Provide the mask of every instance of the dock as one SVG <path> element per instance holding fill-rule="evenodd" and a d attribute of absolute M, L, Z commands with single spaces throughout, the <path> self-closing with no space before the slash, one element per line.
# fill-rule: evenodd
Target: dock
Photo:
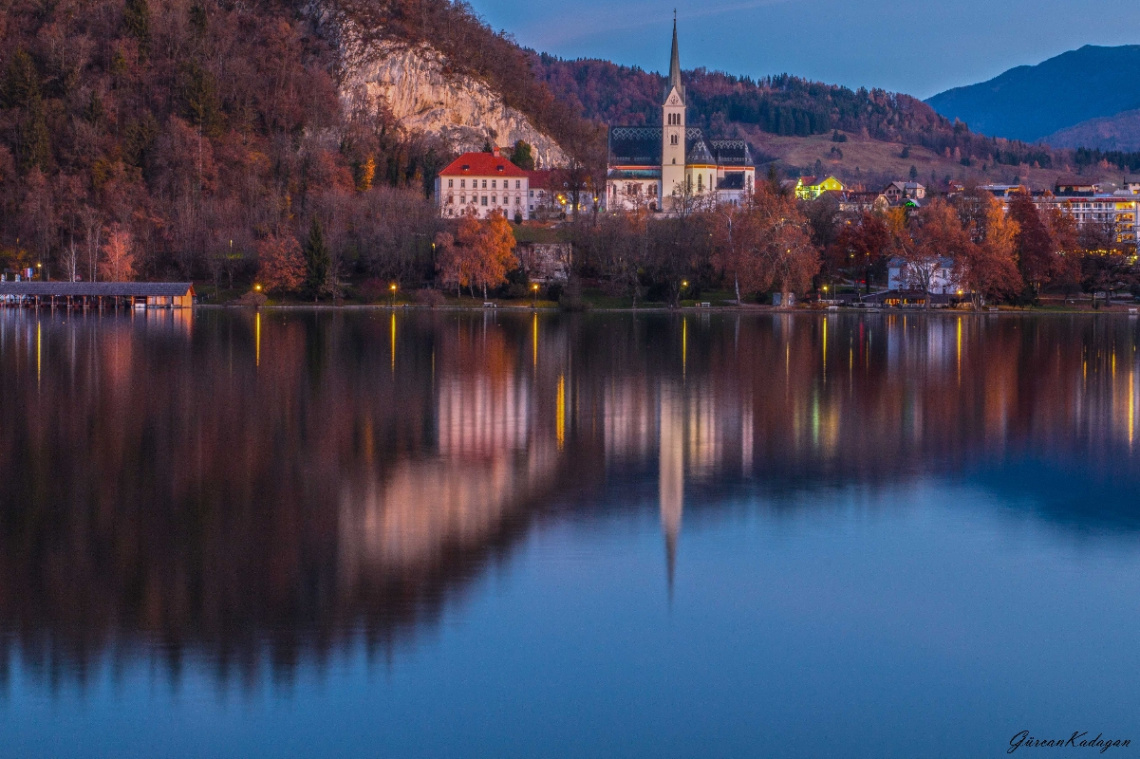
<path fill-rule="evenodd" d="M 22 308 L 64 308 L 68 309 L 113 308 L 179 309 L 192 307 L 195 295 L 193 284 L 188 282 L 124 282 L 0 281 L 0 306 Z"/>

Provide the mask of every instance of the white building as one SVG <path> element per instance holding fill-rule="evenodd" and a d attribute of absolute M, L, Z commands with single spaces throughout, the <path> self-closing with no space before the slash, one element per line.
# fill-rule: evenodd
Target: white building
<path fill-rule="evenodd" d="M 479 152 L 465 153 L 446 167 L 436 179 L 435 193 L 441 216 L 448 218 L 456 218 L 472 212 L 479 218 L 486 218 L 495 210 L 499 210 L 509 219 L 530 219 L 528 173 L 511 162 L 496 148 L 493 153 Z"/>
<path fill-rule="evenodd" d="M 921 291 L 929 271 L 929 293 L 940 295 L 956 295 L 962 290 L 960 280 L 954 269 L 954 259 L 947 257 L 942 257 L 916 263 L 893 257 L 888 263 L 888 290 L 898 292 Z"/>
<path fill-rule="evenodd" d="M 645 209 L 655 213 L 672 211 L 681 198 L 709 198 L 722 203 L 739 202 L 751 192 L 755 181 L 755 168 L 746 140 L 707 140 L 700 128 L 687 126 L 686 93 L 681 74 L 676 25 L 674 21 L 670 73 L 663 100 L 661 126 L 616 126 L 609 130 L 609 153 L 605 206 L 611 210 Z"/>

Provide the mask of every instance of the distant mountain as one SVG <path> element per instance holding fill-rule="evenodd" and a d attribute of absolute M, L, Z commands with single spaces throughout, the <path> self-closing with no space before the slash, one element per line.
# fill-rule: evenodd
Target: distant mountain
<path fill-rule="evenodd" d="M 1140 109 L 1121 112 L 1113 116 L 1093 119 L 1059 131 L 1045 138 L 1046 142 L 1055 147 L 1066 148 L 1092 147 L 1108 151 L 1140 152 Z"/>
<path fill-rule="evenodd" d="M 975 132 L 1031 142 L 1040 140 L 1092 119 L 1108 117 L 1140 107 L 1140 45 L 1115 47 L 1088 46 L 1055 57 L 1035 66 L 1023 66 L 1012 69 L 987 82 L 948 90 L 929 99 L 927 103 L 946 118 L 963 120 Z M 1082 147 L 1099 147 L 1094 144 Z"/>

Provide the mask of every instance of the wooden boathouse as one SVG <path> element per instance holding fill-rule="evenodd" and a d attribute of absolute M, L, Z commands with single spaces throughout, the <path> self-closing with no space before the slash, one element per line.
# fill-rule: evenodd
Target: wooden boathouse
<path fill-rule="evenodd" d="M 0 281 L 0 304 L 11 307 L 118 308 L 157 308 L 166 309 L 189 308 L 193 306 L 195 291 L 192 283 L 111 282 L 22 281 L 16 282 Z"/>

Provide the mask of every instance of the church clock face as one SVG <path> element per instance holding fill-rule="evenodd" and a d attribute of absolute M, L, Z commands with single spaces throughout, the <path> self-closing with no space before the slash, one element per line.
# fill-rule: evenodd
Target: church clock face
<path fill-rule="evenodd" d="M 676 95 L 674 95 L 670 97 L 669 104 L 670 106 L 674 106 L 678 105 L 678 99 Z"/>

